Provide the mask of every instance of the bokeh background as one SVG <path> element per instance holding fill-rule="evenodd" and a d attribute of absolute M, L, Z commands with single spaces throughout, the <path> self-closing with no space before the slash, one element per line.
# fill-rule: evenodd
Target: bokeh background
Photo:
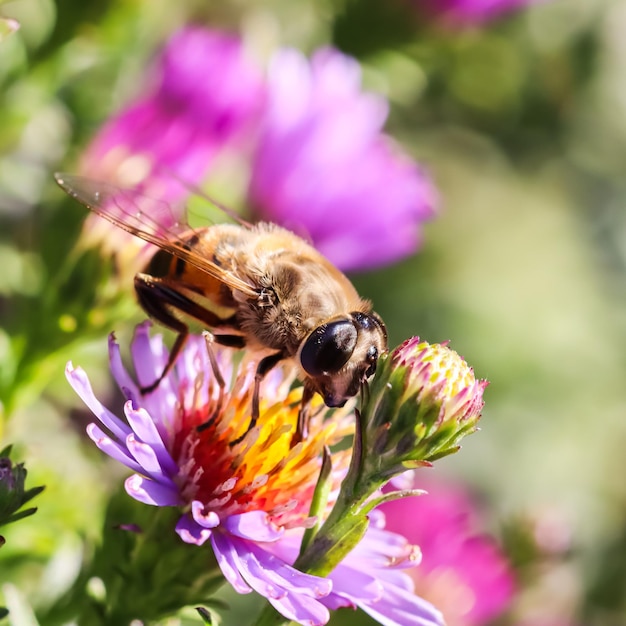
<path fill-rule="evenodd" d="M 482 529 L 495 535 L 516 572 L 519 592 L 497 623 L 546 625 L 626 625 L 626 356 L 626 76 L 626 3 L 622 0 L 546 0 L 479 23 L 452 24 L 418 11 L 418 4 L 382 0 L 225 2 L 142 0 L 18 0 L 0 5 L 0 15 L 18 20 L 20 30 L 0 40 L 0 399 L 3 407 L 0 447 L 13 442 L 15 454 L 29 468 L 28 484 L 46 484 L 36 515 L 2 531 L 8 542 L 0 551 L 0 581 L 15 624 L 34 624 L 34 612 L 70 583 L 85 543 L 97 540 L 107 499 L 124 474 L 84 442 L 84 417 L 63 376 L 68 359 L 88 369 L 103 393 L 113 394 L 106 371 L 106 335 L 114 329 L 124 338 L 141 315 L 130 296 L 111 288 L 111 262 L 74 248 L 86 211 L 55 186 L 53 171 L 75 171 L 81 154 L 102 123 L 134 97 L 154 54 L 179 27 L 191 22 L 240 33 L 262 56 L 283 45 L 308 53 L 329 43 L 360 61 L 365 89 L 385 95 L 391 106 L 386 131 L 431 174 L 440 194 L 440 214 L 424 226 L 423 245 L 416 255 L 392 266 L 351 276 L 362 294 L 372 299 L 388 326 L 392 346 L 415 334 L 432 342 L 446 340 L 473 365 L 478 376 L 490 379 L 481 431 L 465 441 L 462 452 L 437 464 L 429 474 L 471 490 L 481 511 Z M 238 193 L 218 185 L 211 192 L 230 202 Z M 367 619 L 339 614 L 337 624 Z"/>

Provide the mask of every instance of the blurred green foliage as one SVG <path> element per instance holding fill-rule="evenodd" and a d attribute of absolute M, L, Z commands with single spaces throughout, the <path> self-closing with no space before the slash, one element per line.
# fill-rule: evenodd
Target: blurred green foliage
<path fill-rule="evenodd" d="M 193 20 L 212 26 L 240 29 L 261 52 L 286 43 L 308 51 L 329 42 L 360 59 L 367 87 L 385 94 L 393 105 L 388 130 L 416 159 L 427 164 L 439 185 L 443 209 L 439 218 L 427 226 L 421 253 L 398 265 L 354 278 L 360 292 L 373 300 L 389 327 L 393 346 L 414 333 L 432 342 L 447 339 L 490 382 L 481 433 L 469 440 L 462 453 L 442 462 L 435 471 L 468 481 L 489 503 L 494 525 L 517 515 L 557 516 L 571 544 L 557 563 L 568 572 L 566 601 L 552 599 L 555 611 L 569 623 L 622 624 L 626 614 L 624 591 L 626 472 L 625 320 L 626 234 L 624 167 L 626 148 L 626 51 L 622 41 L 626 15 L 625 0 L 553 0 L 481 28 L 455 30 L 420 21 L 399 3 L 370 0 L 289 3 L 285 0 L 222 3 L 146 1 L 16 0 L 0 6 L 0 13 L 21 22 L 21 29 L 0 42 L 0 398 L 5 415 L 0 445 L 14 440 L 35 484 L 46 484 L 37 515 L 7 529 L 7 544 L 0 552 L 0 582 L 14 606 L 41 605 L 62 593 L 71 580 L 53 579 L 60 562 L 69 571 L 80 559 L 80 541 L 98 534 L 106 501 L 122 474 L 83 442 L 84 417 L 62 377 L 68 359 L 88 369 L 102 391 L 111 394 L 105 372 L 105 336 L 114 329 L 126 333 L 139 313 L 130 298 L 111 286 L 111 267 L 96 254 L 75 247 L 84 211 L 55 188 L 52 171 L 73 169 L 83 146 L 108 116 L 134 95 L 145 67 L 158 45 L 178 26 Z"/>

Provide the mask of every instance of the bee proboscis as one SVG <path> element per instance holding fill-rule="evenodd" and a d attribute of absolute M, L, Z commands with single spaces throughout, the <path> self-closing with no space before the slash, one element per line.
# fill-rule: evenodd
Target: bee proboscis
<path fill-rule="evenodd" d="M 150 317 L 178 333 L 162 376 L 141 391 L 148 393 L 153 390 L 172 367 L 190 332 L 190 324 L 199 324 L 209 331 L 215 344 L 250 350 L 257 362 L 250 429 L 258 419 L 259 391 L 262 378 L 281 361 L 291 361 L 297 368 L 298 376 L 304 385 L 297 438 L 306 437 L 308 405 L 315 393 L 319 393 L 328 407 L 339 407 L 358 392 L 364 381 L 374 373 L 379 356 L 388 349 L 385 325 L 366 300 L 361 298 L 348 278 L 312 246 L 294 233 L 271 223 L 212 224 L 201 228 L 192 228 L 181 219 L 165 229 L 145 206 L 165 205 L 158 200 L 147 198 L 136 191 L 68 174 L 55 174 L 56 181 L 69 195 L 118 227 L 157 247 L 144 270 L 135 276 L 134 285 L 139 303 Z"/>

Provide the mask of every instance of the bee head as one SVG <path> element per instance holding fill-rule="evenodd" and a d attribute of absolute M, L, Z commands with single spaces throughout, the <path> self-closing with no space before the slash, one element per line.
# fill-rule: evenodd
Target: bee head
<path fill-rule="evenodd" d="M 344 405 L 347 399 L 357 394 L 362 382 L 374 374 L 379 356 L 387 350 L 387 335 L 385 325 L 376 313 L 353 312 L 349 314 L 330 319 L 313 330 L 301 344 L 298 356 L 299 362 L 307 376 L 309 383 L 323 398 L 326 405 L 330 407 L 339 407 Z"/>

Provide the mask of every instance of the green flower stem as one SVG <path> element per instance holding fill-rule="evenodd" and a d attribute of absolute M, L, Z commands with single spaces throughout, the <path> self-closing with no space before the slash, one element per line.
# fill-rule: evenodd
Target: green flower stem
<path fill-rule="evenodd" d="M 295 569 L 322 577 L 328 575 L 347 555 L 357 544 L 366 532 L 369 522 L 368 518 L 361 511 L 367 498 L 379 485 L 362 480 L 361 472 L 364 452 L 362 444 L 360 417 L 358 415 L 350 468 L 340 488 L 337 500 L 330 514 L 304 552 L 298 558 L 294 564 Z M 276 611 L 271 605 L 267 603 L 254 626 L 282 626 L 292 623 Z"/>

